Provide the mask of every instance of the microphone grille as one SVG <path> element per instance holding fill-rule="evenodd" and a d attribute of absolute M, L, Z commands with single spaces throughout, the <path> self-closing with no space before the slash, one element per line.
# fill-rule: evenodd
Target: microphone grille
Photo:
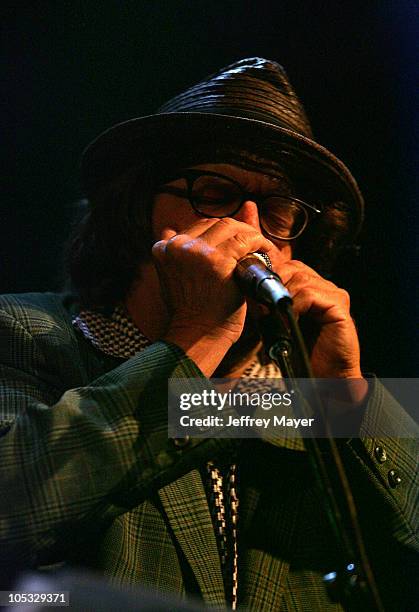
<path fill-rule="evenodd" d="M 269 255 L 265 253 L 261 252 L 255 252 L 252 254 L 260 259 L 261 259 L 268 269 L 272 271 L 272 264 Z"/>

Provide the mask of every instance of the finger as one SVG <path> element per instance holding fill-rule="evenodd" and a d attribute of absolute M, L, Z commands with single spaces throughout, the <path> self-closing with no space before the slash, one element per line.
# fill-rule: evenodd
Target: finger
<path fill-rule="evenodd" d="M 293 307 L 298 315 L 307 314 L 325 323 L 335 323 L 341 321 L 346 321 L 351 319 L 349 307 L 349 298 L 346 292 L 342 290 L 328 291 L 323 288 L 320 291 L 318 286 L 307 286 L 289 289 L 293 300 Z"/>
<path fill-rule="evenodd" d="M 246 223 L 240 222 L 228 217 L 220 219 L 211 218 L 209 219 L 205 218 L 197 220 L 194 224 L 184 229 L 180 232 L 176 232 L 170 228 L 164 230 L 163 238 L 169 241 L 176 235 L 187 235 L 190 239 L 201 238 L 210 246 L 215 247 L 224 242 L 238 233 L 251 232 L 249 233 L 257 234 L 261 237 L 260 250 L 267 251 L 274 246 L 272 242 Z"/>
<path fill-rule="evenodd" d="M 279 274 L 284 284 L 287 284 L 290 280 L 298 275 L 299 280 L 306 280 L 306 282 L 311 282 L 312 279 L 321 279 L 325 282 L 330 282 L 324 279 L 313 269 L 302 262 L 298 260 L 289 260 L 281 263 L 275 271 Z"/>
<path fill-rule="evenodd" d="M 195 241 L 189 235 L 181 234 L 175 234 L 168 240 L 161 240 L 155 243 L 152 248 L 152 254 L 156 260 L 162 263 L 167 263 L 178 254 L 185 251 L 184 247 L 188 245 L 192 246 Z M 189 247 L 186 252 L 191 250 Z"/>
<path fill-rule="evenodd" d="M 221 243 L 217 247 L 217 252 L 221 255 L 234 258 L 237 261 L 248 254 L 258 251 L 265 252 L 269 252 L 274 246 L 272 242 L 255 230 L 251 231 L 244 231 L 236 233 L 232 236 Z"/>
<path fill-rule="evenodd" d="M 177 233 L 174 229 L 167 227 L 169 228 L 164 228 L 161 233 L 161 240 L 168 240 L 177 234 Z"/>
<path fill-rule="evenodd" d="M 227 216 L 226 218 L 218 219 L 216 223 L 207 227 L 203 234 L 200 236 L 211 246 L 216 247 L 235 235 L 249 232 L 258 234 L 265 239 L 266 244 L 270 249 L 273 245 L 272 242 L 263 236 L 260 232 L 250 225 L 236 220 Z"/>
<path fill-rule="evenodd" d="M 191 225 L 187 227 L 180 232 L 176 233 L 186 234 L 192 238 L 200 237 L 212 226 L 218 223 L 221 220 L 217 218 L 199 218 Z"/>
<path fill-rule="evenodd" d="M 338 294 L 342 290 L 330 281 L 325 279 L 318 275 L 312 274 L 308 271 L 304 270 L 300 270 L 293 273 L 289 279 L 285 280 L 284 274 L 281 276 L 282 280 L 286 285 L 290 293 L 299 291 L 301 289 L 308 288 L 312 288 L 320 293 L 330 292 Z"/>
<path fill-rule="evenodd" d="M 218 219 L 208 218 L 199 218 L 191 225 L 189 225 L 184 228 L 179 228 L 175 229 L 171 227 L 167 227 L 163 228 L 161 232 L 160 239 L 165 240 L 169 240 L 176 235 L 182 234 L 186 234 L 193 238 L 198 237 L 209 227 L 218 221 Z"/>
<path fill-rule="evenodd" d="M 169 256 L 174 257 L 181 252 L 190 256 L 193 255 L 197 256 L 212 253 L 214 257 L 221 257 L 238 260 L 251 252 L 257 251 L 268 252 L 274 246 L 272 242 L 247 224 L 230 220 L 231 222 L 223 223 L 216 231 L 211 232 L 216 223 L 211 223 L 207 230 L 201 233 L 204 226 L 201 224 L 198 228 L 195 224 L 186 234 L 176 234 L 168 240 L 163 240 L 156 243 L 153 248 L 153 255 L 161 261 Z M 197 237 L 192 236 L 199 233 Z M 223 242 L 218 242 L 224 238 Z"/>
<path fill-rule="evenodd" d="M 167 242 L 169 241 L 165 240 L 159 240 L 152 246 L 152 250 L 151 250 L 153 258 L 158 262 L 160 262 L 164 259 L 166 248 Z"/>

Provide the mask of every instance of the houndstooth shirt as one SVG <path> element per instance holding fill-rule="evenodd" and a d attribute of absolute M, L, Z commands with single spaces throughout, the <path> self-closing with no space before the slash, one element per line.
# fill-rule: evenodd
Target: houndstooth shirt
<path fill-rule="evenodd" d="M 117 305 L 112 313 L 108 316 L 97 311 L 83 310 L 73 319 L 73 325 L 81 331 L 85 338 L 101 351 L 112 356 L 122 358 L 129 358 L 151 345 L 151 341 L 137 328 L 129 314 L 122 305 Z M 263 365 L 256 358 L 244 372 L 243 377 L 254 378 L 277 378 L 282 377 L 278 368 L 273 362 Z"/>

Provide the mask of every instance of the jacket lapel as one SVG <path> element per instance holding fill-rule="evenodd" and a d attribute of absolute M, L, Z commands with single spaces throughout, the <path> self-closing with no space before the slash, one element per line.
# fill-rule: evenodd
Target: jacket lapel
<path fill-rule="evenodd" d="M 195 576 L 206 604 L 221 607 L 226 605 L 219 555 L 213 526 L 201 477 L 198 470 L 194 470 L 159 490 L 159 496 L 171 528 Z"/>

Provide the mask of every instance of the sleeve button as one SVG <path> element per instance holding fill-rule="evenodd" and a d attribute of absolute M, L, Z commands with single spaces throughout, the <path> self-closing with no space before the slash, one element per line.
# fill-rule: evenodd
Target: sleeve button
<path fill-rule="evenodd" d="M 374 453 L 376 458 L 379 463 L 383 463 L 387 460 L 387 456 L 385 448 L 381 447 L 382 446 L 378 446 L 374 449 Z"/>
<path fill-rule="evenodd" d="M 390 470 L 388 474 L 388 477 L 389 483 L 392 488 L 396 488 L 400 485 L 402 480 L 399 474 L 394 470 Z"/>
<path fill-rule="evenodd" d="M 189 445 L 190 441 L 190 437 L 188 435 L 182 438 L 174 438 L 172 441 L 175 447 L 179 449 L 184 448 Z"/>

